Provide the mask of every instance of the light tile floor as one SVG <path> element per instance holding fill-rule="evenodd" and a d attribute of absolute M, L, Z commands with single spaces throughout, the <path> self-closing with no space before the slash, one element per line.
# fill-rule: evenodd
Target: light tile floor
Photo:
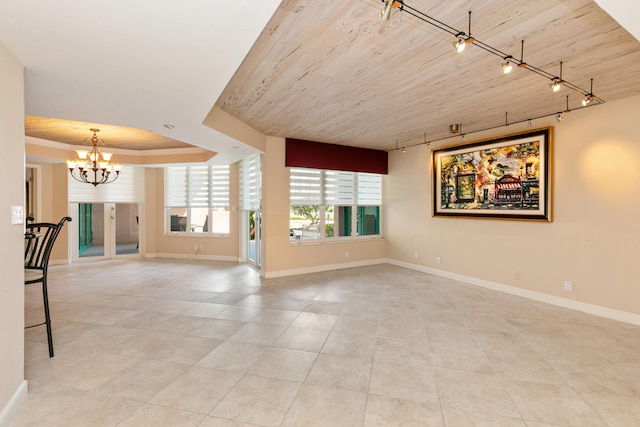
<path fill-rule="evenodd" d="M 12 422 L 13 426 L 336 426 L 602 426 L 619 427 L 640 426 L 640 327 L 600 318 L 389 265 L 383 265 L 264 280 L 249 266 L 220 262 L 157 260 L 121 260 L 53 267 L 49 273 L 56 357 L 49 359 L 43 326 L 25 331 L 25 375 L 29 385 L 29 396 Z M 41 315 L 40 289 L 35 285 L 26 289 L 26 322 L 35 324 Z"/>

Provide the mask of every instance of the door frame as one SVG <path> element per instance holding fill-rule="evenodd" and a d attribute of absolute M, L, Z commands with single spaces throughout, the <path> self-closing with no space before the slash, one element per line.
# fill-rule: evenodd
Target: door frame
<path fill-rule="evenodd" d="M 90 262 L 109 259 L 132 258 L 142 257 L 144 252 L 144 229 L 143 225 L 144 211 L 144 207 L 141 203 L 127 202 L 120 202 L 124 204 L 137 204 L 138 208 L 138 253 L 132 254 L 116 254 L 116 217 L 115 215 L 117 202 L 69 202 L 69 215 L 72 219 L 71 224 L 71 235 L 69 241 L 69 249 L 71 256 L 71 262 Z M 79 252 L 79 205 L 84 203 L 97 205 L 102 203 L 104 215 L 104 251 L 102 256 L 96 256 L 80 257 Z"/>

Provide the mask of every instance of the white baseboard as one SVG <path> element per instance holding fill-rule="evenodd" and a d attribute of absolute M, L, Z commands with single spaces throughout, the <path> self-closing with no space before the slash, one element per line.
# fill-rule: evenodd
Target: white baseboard
<path fill-rule="evenodd" d="M 498 291 L 534 300 L 607 318 L 640 326 L 640 315 L 596 305 L 534 291 L 511 286 L 463 275 L 409 263 L 388 258 L 387 263 L 394 265 L 442 277 L 481 287 Z"/>
<path fill-rule="evenodd" d="M 350 268 L 382 264 L 386 263 L 446 278 L 481 287 L 506 293 L 530 299 L 611 319 L 640 326 L 640 315 L 596 305 L 525 289 L 473 277 L 445 271 L 393 259 L 373 259 L 344 263 L 315 266 L 268 272 L 261 271 L 262 278 L 276 278 Z M 194 255 L 190 254 L 147 254 L 146 258 L 202 259 L 207 260 L 241 262 L 239 258 L 235 257 Z"/>
<path fill-rule="evenodd" d="M 164 253 L 158 253 L 154 254 L 147 254 L 144 258 L 154 258 L 177 259 L 199 260 L 214 261 L 226 261 L 237 262 L 238 258 L 235 256 L 227 256 L 209 255 L 197 254 L 199 255 L 191 254 L 186 254 Z"/>
<path fill-rule="evenodd" d="M 360 267 L 387 263 L 387 259 L 370 259 L 372 260 L 367 260 L 344 263 L 323 265 L 276 271 L 270 272 L 261 272 L 261 276 L 265 278 L 274 278 L 321 272 L 358 267 Z"/>
<path fill-rule="evenodd" d="M 8 426 L 10 421 L 15 415 L 19 408 L 22 403 L 26 400 L 28 392 L 28 384 L 26 380 L 23 380 L 15 391 L 9 399 L 5 406 L 0 410 L 0 427 Z"/>

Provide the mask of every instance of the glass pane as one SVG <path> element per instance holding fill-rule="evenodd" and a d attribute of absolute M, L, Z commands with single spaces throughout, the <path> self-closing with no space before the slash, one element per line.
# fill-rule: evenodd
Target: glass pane
<path fill-rule="evenodd" d="M 376 235 L 380 234 L 379 223 L 379 206 L 360 206 L 356 209 L 358 209 L 357 221 L 358 235 Z"/>
<path fill-rule="evenodd" d="M 316 205 L 292 205 L 290 211 L 290 239 L 294 240 L 307 239 L 320 239 L 320 224 L 319 224 L 321 212 L 320 206 Z"/>
<path fill-rule="evenodd" d="M 170 208 L 170 232 L 182 232 L 186 231 L 187 221 L 187 207 L 182 207 L 180 208 Z"/>
<path fill-rule="evenodd" d="M 352 212 L 352 206 L 331 206 L 327 207 L 327 211 L 332 210 L 331 221 L 332 219 L 331 227 L 328 227 L 326 233 L 326 237 L 332 237 L 351 236 Z"/>
<path fill-rule="evenodd" d="M 207 233 L 209 226 L 209 219 L 208 212 L 209 214 L 209 209 L 205 207 L 199 208 L 191 208 L 190 231 L 196 233 Z"/>
<path fill-rule="evenodd" d="M 104 256 L 104 203 L 79 203 L 79 222 L 78 226 L 79 234 L 79 257 L 87 257 Z"/>
<path fill-rule="evenodd" d="M 324 222 L 325 238 L 335 237 L 335 228 L 334 230 L 335 222 L 334 224 L 335 218 L 335 213 L 334 209 L 335 209 L 333 205 L 325 206 Z"/>
<path fill-rule="evenodd" d="M 138 238 L 139 228 L 138 204 L 117 203 L 115 207 L 116 209 L 116 219 L 115 223 L 116 229 L 116 255 L 133 254 L 137 254 L 139 250 Z"/>
<path fill-rule="evenodd" d="M 230 230 L 230 214 L 228 209 L 216 209 L 211 212 L 212 217 L 208 224 L 211 233 L 222 234 L 229 234 Z"/>

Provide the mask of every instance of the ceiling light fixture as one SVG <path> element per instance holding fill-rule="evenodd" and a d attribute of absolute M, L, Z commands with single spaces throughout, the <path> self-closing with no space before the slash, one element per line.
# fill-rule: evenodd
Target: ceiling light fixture
<path fill-rule="evenodd" d="M 558 92 L 561 88 L 565 83 L 565 82 L 562 78 L 562 67 L 563 63 L 561 60 L 560 65 L 560 76 L 558 77 L 553 77 L 552 79 L 551 88 L 553 92 Z"/>
<path fill-rule="evenodd" d="M 471 11 L 469 11 L 468 25 L 469 29 L 468 30 L 468 37 L 463 31 L 458 31 L 454 36 L 458 39 L 452 43 L 457 52 L 459 53 L 463 52 L 467 44 L 471 44 L 475 42 L 475 38 L 471 36 Z"/>
<path fill-rule="evenodd" d="M 519 60 L 518 68 L 525 68 L 527 67 L 527 63 L 523 61 L 524 44 L 524 40 L 521 40 L 521 53 L 520 62 Z"/>
<path fill-rule="evenodd" d="M 403 3 L 401 1 L 393 0 L 381 0 L 386 4 L 380 13 L 380 17 L 384 20 L 388 20 L 390 19 L 390 15 L 393 8 L 400 8 L 401 11 Z"/>
<path fill-rule="evenodd" d="M 460 125 L 458 124 L 453 124 L 449 125 L 449 133 L 452 134 L 458 134 L 460 131 Z"/>
<path fill-rule="evenodd" d="M 465 33 L 461 32 L 456 35 L 457 39 L 457 40 L 453 42 L 453 45 L 457 52 L 459 53 L 463 52 L 466 46 L 466 44 L 464 38 L 464 34 Z"/>
<path fill-rule="evenodd" d="M 589 93 L 585 95 L 585 99 L 582 100 L 582 104 L 583 106 L 587 106 L 589 104 L 594 100 L 595 100 L 595 96 L 593 94 L 593 78 L 591 78 L 591 82 L 590 91 Z"/>
<path fill-rule="evenodd" d="M 504 74 L 508 74 L 509 73 L 513 70 L 513 66 L 509 60 L 510 59 L 512 59 L 511 55 L 504 58 L 504 59 L 506 62 L 502 64 L 502 69 Z"/>
<path fill-rule="evenodd" d="M 409 5 L 403 0 L 381 0 L 385 5 L 380 16 L 384 19 L 388 19 L 392 9 L 397 8 L 410 15 L 438 29 L 451 35 L 456 39 L 453 44 L 457 52 L 462 52 L 467 44 L 473 44 L 477 46 L 488 53 L 498 56 L 503 60 L 509 62 L 511 66 L 515 65 L 519 68 L 525 69 L 547 79 L 551 80 L 551 86 L 554 91 L 558 91 L 563 86 L 580 93 L 585 96 L 593 94 L 562 78 L 562 62 L 561 67 L 560 77 L 525 62 L 523 57 L 524 49 L 524 40 L 521 40 L 521 56 L 519 60 L 510 55 L 471 36 L 471 11 L 469 11 L 469 26 L 468 33 L 459 30 Z M 606 101 L 594 95 L 590 102 L 604 103 Z"/>
<path fill-rule="evenodd" d="M 560 122 L 564 120 L 564 116 L 563 118 L 562 113 L 557 113 L 555 117 L 557 122 Z"/>
<path fill-rule="evenodd" d="M 100 141 L 104 146 L 104 140 L 97 137 L 97 133 L 99 129 L 92 128 L 89 130 L 93 133 L 92 137 L 84 139 L 83 144 L 86 145 L 89 141 L 92 146 L 92 150 L 76 150 L 78 158 L 75 160 L 67 160 L 67 165 L 71 176 L 77 181 L 92 184 L 94 187 L 100 184 L 111 183 L 117 179 L 122 168 L 122 164 L 110 164 L 112 153 L 99 151 L 98 144 Z"/>

